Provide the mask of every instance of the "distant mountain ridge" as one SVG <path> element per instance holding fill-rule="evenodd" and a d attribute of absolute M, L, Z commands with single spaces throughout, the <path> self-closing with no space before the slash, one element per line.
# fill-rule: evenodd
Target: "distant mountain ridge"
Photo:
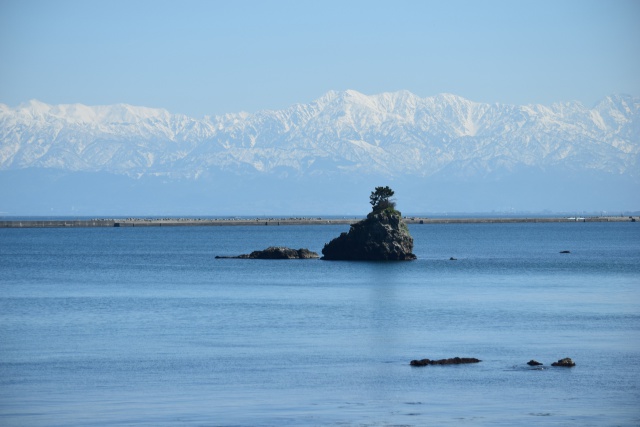
<path fill-rule="evenodd" d="M 494 175 L 505 176 L 521 168 L 534 168 L 542 171 L 560 169 L 585 173 L 594 172 L 639 178 L 638 161 L 640 150 L 640 98 L 624 95 L 609 95 L 591 109 L 576 102 L 523 106 L 478 103 L 450 94 L 421 98 L 407 91 L 367 96 L 348 89 L 342 92 L 331 91 L 310 104 L 298 104 L 282 110 L 230 114 L 197 119 L 163 110 L 122 104 L 92 107 L 79 104 L 54 106 L 35 101 L 13 108 L 0 104 L 0 170 L 43 168 L 77 172 L 104 172 L 132 177 L 159 176 L 169 179 L 195 179 L 221 170 L 240 175 L 309 176 L 367 174 L 391 177 L 451 177 L 473 179 Z"/>
<path fill-rule="evenodd" d="M 369 211 L 367 196 L 376 185 L 391 185 L 406 212 L 466 212 L 566 210 L 640 210 L 640 177 L 638 159 L 640 151 L 640 98 L 623 95 L 610 95 L 589 109 L 577 102 L 524 106 L 476 103 L 448 93 L 422 98 L 405 91 L 367 96 L 350 90 L 341 92 L 331 91 L 309 104 L 300 104 L 281 110 L 229 114 L 198 119 L 157 109 L 120 104 L 111 106 L 49 105 L 35 101 L 13 108 L 0 104 L 0 215 L 228 215 L 329 214 L 361 213 Z"/>

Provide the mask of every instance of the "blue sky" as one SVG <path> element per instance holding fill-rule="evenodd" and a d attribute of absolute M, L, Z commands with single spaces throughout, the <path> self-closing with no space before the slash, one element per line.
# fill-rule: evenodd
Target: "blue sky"
<path fill-rule="evenodd" d="M 170 111 L 200 117 L 207 114 L 284 108 L 292 104 L 310 102 L 330 90 L 354 89 L 367 94 L 406 89 L 422 97 L 449 92 L 480 102 L 522 104 L 578 100 L 589 106 L 613 92 L 640 95 L 640 1 L 370 1 L 60 1 L 0 0 L 0 102 L 13 106 L 34 98 L 51 104 L 78 103 L 93 105 L 120 103 L 166 108 Z"/>

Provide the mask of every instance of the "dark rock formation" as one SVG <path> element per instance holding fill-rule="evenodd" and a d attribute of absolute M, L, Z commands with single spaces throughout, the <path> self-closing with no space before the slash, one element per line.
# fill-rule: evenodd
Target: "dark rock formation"
<path fill-rule="evenodd" d="M 576 365 L 572 360 L 571 358 L 565 358 L 561 359 L 556 362 L 552 363 L 552 366 L 557 367 L 573 367 Z"/>
<path fill-rule="evenodd" d="M 224 256 L 216 256 L 217 259 L 225 258 L 246 259 L 310 259 L 319 258 L 318 254 L 307 249 L 303 248 L 297 250 L 284 247 L 270 247 L 261 251 L 254 251 L 249 254 L 244 254 L 237 256 L 226 257 Z"/>
<path fill-rule="evenodd" d="M 482 361 L 475 358 L 465 358 L 455 357 L 455 358 L 435 360 L 426 359 L 416 360 L 412 360 L 410 363 L 411 366 L 416 366 L 439 365 L 447 365 L 458 364 L 477 363 Z"/>
<path fill-rule="evenodd" d="M 366 219 L 352 225 L 348 233 L 343 233 L 324 246 L 322 251 L 324 260 L 413 260 L 417 257 L 412 253 L 413 247 L 413 240 L 406 225 L 401 218 L 401 213 L 391 207 L 383 210 L 375 210 L 368 215 Z"/>
<path fill-rule="evenodd" d="M 543 365 L 543 364 L 533 359 L 528 362 L 527 361 L 527 365 L 532 366 L 539 366 Z"/>

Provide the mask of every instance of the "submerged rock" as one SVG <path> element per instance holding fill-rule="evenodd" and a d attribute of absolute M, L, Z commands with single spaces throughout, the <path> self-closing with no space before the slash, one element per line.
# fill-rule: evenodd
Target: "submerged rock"
<path fill-rule="evenodd" d="M 551 367 L 552 366 L 557 367 L 573 367 L 577 365 L 572 361 L 572 359 L 567 357 L 559 360 L 556 362 L 552 363 Z"/>
<path fill-rule="evenodd" d="M 369 260 L 373 261 L 384 260 L 413 260 L 417 257 L 412 253 L 413 247 L 413 239 L 410 234 L 407 225 L 402 221 L 401 213 L 392 208 L 387 208 L 383 210 L 374 211 L 368 214 L 366 219 L 352 225 L 348 233 L 344 233 L 327 243 L 322 250 L 323 260 Z"/>
<path fill-rule="evenodd" d="M 533 359 L 528 362 L 527 361 L 527 365 L 532 366 L 540 366 L 544 364 Z"/>
<path fill-rule="evenodd" d="M 244 254 L 237 256 L 232 256 L 228 257 L 224 256 L 216 256 L 217 259 L 229 258 L 236 259 L 310 259 L 319 258 L 318 254 L 305 248 L 297 249 L 298 250 L 285 247 L 271 247 L 260 251 L 254 251 L 249 254 Z"/>
<path fill-rule="evenodd" d="M 457 357 L 453 358 L 436 360 L 425 359 L 417 360 L 412 360 L 410 363 L 411 366 L 443 365 L 462 364 L 473 363 L 478 363 L 482 361 L 475 358 L 464 358 Z"/>

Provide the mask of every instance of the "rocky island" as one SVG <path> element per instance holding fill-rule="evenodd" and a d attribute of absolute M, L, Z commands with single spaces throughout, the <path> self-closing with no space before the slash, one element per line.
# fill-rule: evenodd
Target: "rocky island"
<path fill-rule="evenodd" d="M 348 233 L 343 233 L 325 245 L 322 250 L 323 260 L 362 260 L 371 261 L 394 260 L 413 260 L 417 257 L 412 253 L 413 247 L 413 239 L 410 234 L 407 225 L 403 222 L 401 213 L 395 209 L 395 203 L 389 199 L 394 195 L 394 191 L 388 187 L 378 187 L 370 194 L 370 202 L 373 208 L 364 220 L 352 224 Z"/>
<path fill-rule="evenodd" d="M 297 249 L 298 250 L 285 247 L 277 247 L 273 246 L 263 250 L 254 251 L 249 254 L 244 254 L 236 256 L 216 256 L 217 259 L 269 259 L 273 260 L 278 259 L 315 259 L 320 258 L 318 254 L 305 248 Z"/>

